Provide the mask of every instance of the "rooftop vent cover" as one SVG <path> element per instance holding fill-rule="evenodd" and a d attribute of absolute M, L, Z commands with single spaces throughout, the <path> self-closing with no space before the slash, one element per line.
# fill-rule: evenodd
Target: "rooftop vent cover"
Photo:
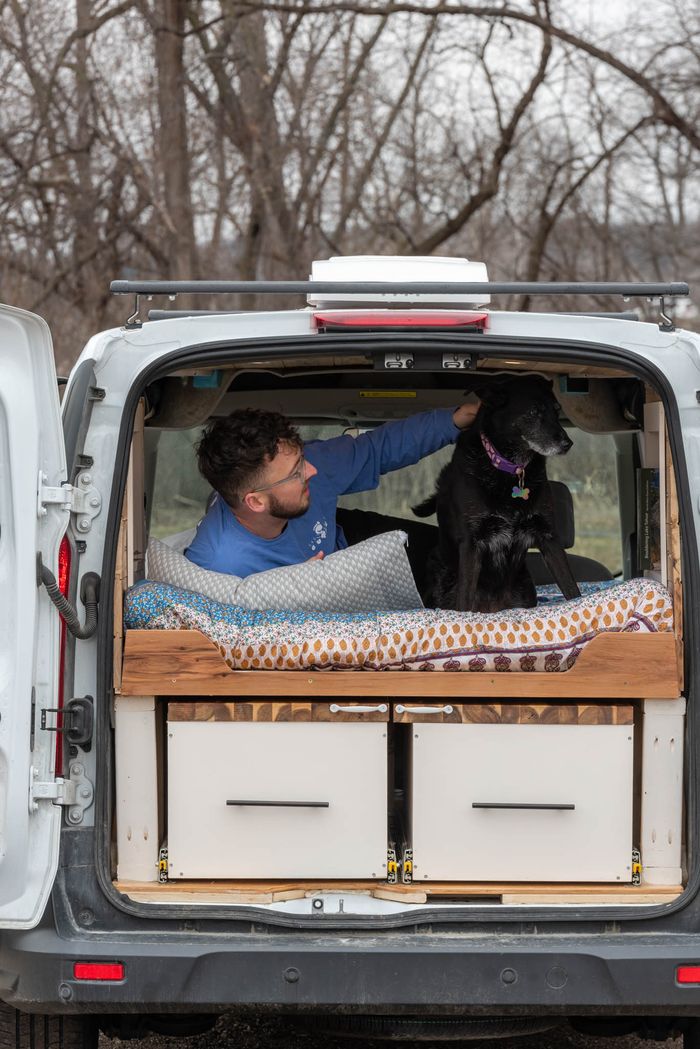
<path fill-rule="evenodd" d="M 438 285 L 452 283 L 488 283 L 486 264 L 479 262 L 473 262 L 463 258 L 405 256 L 342 256 L 313 262 L 310 280 L 318 282 L 355 282 L 365 286 L 369 283 L 434 283 Z M 394 304 L 402 306 L 434 304 L 482 306 L 490 301 L 490 295 L 466 290 L 463 294 L 441 294 L 438 286 L 435 294 L 374 290 L 365 288 L 361 291 L 326 294 L 309 292 L 308 300 L 309 305 L 327 307 L 340 303 L 366 304 L 371 303 Z"/>

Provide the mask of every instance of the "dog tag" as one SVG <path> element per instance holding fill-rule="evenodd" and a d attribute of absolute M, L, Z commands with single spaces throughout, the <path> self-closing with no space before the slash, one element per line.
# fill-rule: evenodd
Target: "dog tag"
<path fill-rule="evenodd" d="M 513 486 L 511 494 L 512 498 L 522 498 L 526 500 L 529 498 L 529 488 L 521 487 L 517 485 Z"/>

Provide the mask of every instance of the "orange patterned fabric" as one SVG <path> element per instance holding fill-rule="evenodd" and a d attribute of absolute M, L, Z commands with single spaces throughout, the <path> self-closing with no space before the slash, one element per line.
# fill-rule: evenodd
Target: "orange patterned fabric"
<path fill-rule="evenodd" d="M 147 582 L 132 591 L 127 602 L 127 626 L 162 629 L 198 629 L 215 642 L 230 668 L 249 670 L 339 669 L 498 672 L 565 671 L 572 666 L 585 645 L 599 633 L 610 631 L 669 631 L 674 627 L 670 593 L 658 583 L 642 579 L 635 579 L 573 601 L 487 615 L 432 609 L 399 612 L 359 614 L 245 612 L 175 588 Z"/>

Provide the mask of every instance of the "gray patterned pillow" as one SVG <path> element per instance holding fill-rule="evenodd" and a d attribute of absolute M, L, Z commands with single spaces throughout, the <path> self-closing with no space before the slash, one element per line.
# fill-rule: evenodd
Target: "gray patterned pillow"
<path fill-rule="evenodd" d="M 202 594 L 221 602 L 251 609 L 345 612 L 403 610 L 423 607 L 411 571 L 405 549 L 406 533 L 397 530 L 381 534 L 329 555 L 322 560 L 273 569 L 243 578 L 200 568 L 164 542 L 151 538 L 148 545 L 147 562 L 147 578 L 153 581 L 167 583 Z"/>

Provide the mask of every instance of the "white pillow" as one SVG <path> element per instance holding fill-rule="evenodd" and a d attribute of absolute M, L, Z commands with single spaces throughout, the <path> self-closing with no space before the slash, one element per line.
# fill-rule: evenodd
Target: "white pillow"
<path fill-rule="evenodd" d="M 147 550 L 147 578 L 153 581 L 167 583 L 202 594 L 220 602 L 250 609 L 349 612 L 403 610 L 423 607 L 410 567 L 405 549 L 406 533 L 397 530 L 377 535 L 319 560 L 269 570 L 243 578 L 200 568 L 166 542 L 151 538 Z"/>

